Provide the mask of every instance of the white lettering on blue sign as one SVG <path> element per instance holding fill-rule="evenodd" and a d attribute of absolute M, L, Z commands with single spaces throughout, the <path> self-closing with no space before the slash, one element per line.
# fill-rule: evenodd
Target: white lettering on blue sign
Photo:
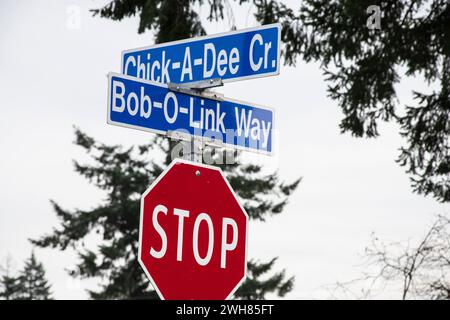
<path fill-rule="evenodd" d="M 247 29 L 216 35 L 202 37 L 166 43 L 148 47 L 129 50 L 122 52 L 122 73 L 143 79 L 163 83 L 181 83 L 205 80 L 215 78 L 221 78 L 223 82 L 227 82 L 279 74 L 280 46 L 280 24 L 273 24 L 255 28 Z"/>
<path fill-rule="evenodd" d="M 273 110 L 252 104 L 228 99 L 218 101 L 171 91 L 168 89 L 167 85 L 110 72 L 108 76 L 108 123 L 162 134 L 170 132 L 178 132 L 190 136 L 200 136 L 213 144 L 224 145 L 235 148 L 271 154 L 273 150 L 273 127 L 274 115 Z"/>

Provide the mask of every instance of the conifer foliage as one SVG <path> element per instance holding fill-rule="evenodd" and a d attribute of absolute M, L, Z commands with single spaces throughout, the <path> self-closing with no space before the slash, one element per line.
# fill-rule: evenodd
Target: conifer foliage
<path fill-rule="evenodd" d="M 47 279 L 43 265 L 37 261 L 33 251 L 31 255 L 25 262 L 24 267 L 17 276 L 12 275 L 9 261 L 7 261 L 7 265 L 3 268 L 3 274 L 0 279 L 0 297 L 1 297 L 7 300 L 47 300 L 51 299 L 51 287 Z"/>

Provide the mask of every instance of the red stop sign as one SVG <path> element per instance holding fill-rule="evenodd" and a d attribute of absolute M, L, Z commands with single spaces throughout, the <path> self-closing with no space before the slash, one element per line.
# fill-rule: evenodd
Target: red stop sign
<path fill-rule="evenodd" d="M 225 299 L 231 296 L 244 280 L 246 275 L 246 251 L 248 216 L 237 200 L 233 191 L 219 168 L 197 164 L 182 160 L 174 160 L 171 164 L 142 195 L 141 202 L 139 252 L 139 262 L 161 299 Z"/>

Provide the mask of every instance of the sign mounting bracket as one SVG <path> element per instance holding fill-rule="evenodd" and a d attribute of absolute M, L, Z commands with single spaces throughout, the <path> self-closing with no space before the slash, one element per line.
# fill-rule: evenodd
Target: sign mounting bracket
<path fill-rule="evenodd" d="M 203 98 L 215 100 L 220 101 L 224 101 L 224 96 L 223 94 L 211 91 L 208 89 L 215 87 L 223 86 L 223 82 L 221 78 L 215 78 L 211 79 L 185 83 L 168 83 L 168 89 L 172 91 L 186 94 L 198 96 Z"/>
<path fill-rule="evenodd" d="M 214 78 L 210 79 L 185 83 L 168 83 L 168 87 L 171 91 L 193 95 L 209 99 L 220 101 L 224 101 L 224 95 L 219 93 L 208 90 L 215 87 L 223 86 L 223 82 L 221 78 Z M 188 141 L 184 141 L 184 150 L 189 150 L 183 156 L 184 159 L 194 161 L 192 162 L 202 163 L 203 159 L 203 155 L 204 145 L 202 137 L 194 136 Z M 179 139 L 180 140 L 186 140 L 184 139 Z"/>

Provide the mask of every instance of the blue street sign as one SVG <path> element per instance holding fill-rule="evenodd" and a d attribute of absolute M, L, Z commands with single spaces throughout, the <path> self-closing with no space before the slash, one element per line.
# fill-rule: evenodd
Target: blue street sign
<path fill-rule="evenodd" d="M 110 124 L 163 134 L 175 133 L 187 139 L 193 136 L 203 137 L 204 141 L 215 146 L 224 146 L 270 154 L 273 152 L 273 134 L 274 112 L 270 109 L 252 104 L 228 99 L 221 101 L 170 91 L 167 85 L 110 72 L 108 76 L 108 123 Z"/>
<path fill-rule="evenodd" d="M 122 73 L 128 75 L 161 83 L 181 83 L 198 81 L 216 78 L 221 78 L 225 82 L 275 75 L 279 74 L 280 46 L 280 24 L 272 24 L 255 28 L 247 29 L 226 33 L 160 44 L 148 47 L 129 50 L 122 52 Z"/>

